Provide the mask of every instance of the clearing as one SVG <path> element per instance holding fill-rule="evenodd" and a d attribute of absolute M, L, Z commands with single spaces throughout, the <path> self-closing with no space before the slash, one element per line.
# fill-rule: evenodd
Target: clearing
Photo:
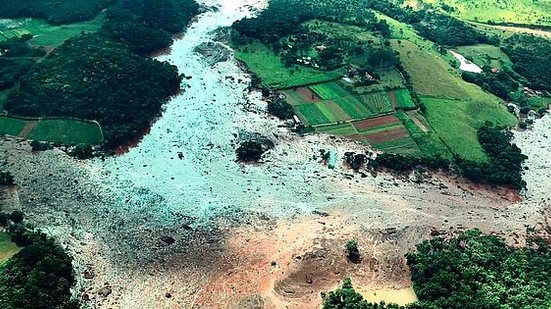
<path fill-rule="evenodd" d="M 1 232 L 0 233 L 0 265 L 17 253 L 21 248 L 11 241 L 10 237 L 7 233 Z"/>

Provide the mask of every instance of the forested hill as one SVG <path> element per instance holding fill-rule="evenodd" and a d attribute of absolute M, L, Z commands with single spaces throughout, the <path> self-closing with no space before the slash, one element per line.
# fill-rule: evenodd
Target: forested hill
<path fill-rule="evenodd" d="M 5 18 L 14 18 L 31 17 L 42 18 L 53 24 L 63 24 L 91 19 L 97 15 L 103 9 L 116 1 L 114 0 L 68 0 L 64 1 L 54 0 L 2 0 L 0 3 L 0 17 Z"/>
<path fill-rule="evenodd" d="M 83 1 L 87 4 L 78 5 L 81 1 L 62 1 L 64 10 L 55 10 L 47 4 L 52 1 L 35 1 L 41 5 L 30 6 L 32 1 L 23 1 L 30 4 L 28 10 L 21 10 L 10 15 L 5 13 L 12 1 L 2 2 L 0 16 L 14 16 L 54 18 L 56 22 L 65 22 L 92 17 L 105 7 L 106 17 L 99 31 L 93 34 L 84 34 L 66 41 L 42 60 L 30 67 L 19 65 L 26 71 L 23 75 L 21 70 L 9 80 L 16 86 L 10 92 L 4 107 L 10 115 L 40 117 L 55 116 L 97 120 L 102 126 L 105 149 L 113 149 L 125 143 L 149 125 L 152 120 L 160 114 L 162 105 L 172 95 L 180 90 L 181 77 L 176 67 L 148 58 L 149 53 L 171 46 L 173 34 L 183 31 L 192 18 L 198 13 L 199 5 L 192 0 L 121 0 L 114 3 L 110 0 Z"/>

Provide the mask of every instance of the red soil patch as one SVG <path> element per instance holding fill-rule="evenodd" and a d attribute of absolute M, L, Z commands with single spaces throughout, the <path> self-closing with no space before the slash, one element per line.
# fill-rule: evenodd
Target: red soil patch
<path fill-rule="evenodd" d="M 378 144 L 407 137 L 409 136 L 409 135 L 406 129 L 402 127 L 398 127 L 387 131 L 378 132 L 373 134 L 365 135 L 366 138 L 370 144 Z"/>
<path fill-rule="evenodd" d="M 398 103 L 394 92 L 393 91 L 389 91 L 387 94 L 388 97 L 390 101 L 393 108 L 396 109 L 398 107 Z"/>
<path fill-rule="evenodd" d="M 301 87 L 294 90 L 300 95 L 300 96 L 304 102 L 312 103 L 321 101 L 321 98 L 319 97 L 312 91 L 309 88 L 305 87 Z"/>
<path fill-rule="evenodd" d="M 365 130 L 376 127 L 380 126 L 399 122 L 399 119 L 393 115 L 389 115 L 385 116 L 369 119 L 364 120 L 352 123 L 357 130 Z"/>

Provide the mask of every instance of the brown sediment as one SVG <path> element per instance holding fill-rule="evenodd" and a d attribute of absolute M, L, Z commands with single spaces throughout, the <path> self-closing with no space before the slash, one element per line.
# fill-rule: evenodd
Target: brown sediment
<path fill-rule="evenodd" d="M 406 129 L 402 127 L 397 127 L 399 128 L 395 128 L 385 131 L 369 134 L 364 135 L 368 142 L 372 144 L 377 144 L 386 142 L 403 138 L 410 136 Z"/>
<path fill-rule="evenodd" d="M 142 140 L 151 130 L 152 125 L 149 126 L 142 129 L 132 138 L 125 143 L 121 145 L 116 147 L 113 152 L 117 155 L 122 155 L 126 153 L 132 148 L 137 146 Z"/>
<path fill-rule="evenodd" d="M 317 102 L 321 101 L 321 98 L 311 90 L 307 87 L 300 87 L 295 90 L 300 96 L 304 102 L 311 103 Z"/>
<path fill-rule="evenodd" d="M 353 123 L 354 127 L 358 130 L 364 130 L 388 124 L 394 123 L 398 123 L 400 121 L 399 120 L 396 116 L 392 115 L 388 115 L 386 116 L 385 116 L 369 119 L 358 121 Z"/>

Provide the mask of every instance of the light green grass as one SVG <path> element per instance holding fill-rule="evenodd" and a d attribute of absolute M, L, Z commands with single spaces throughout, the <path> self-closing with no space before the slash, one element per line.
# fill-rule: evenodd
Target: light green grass
<path fill-rule="evenodd" d="M 11 241 L 10 237 L 7 233 L 1 232 L 0 233 L 0 265 L 2 264 L 18 252 L 21 248 Z"/>
<path fill-rule="evenodd" d="M 415 104 L 408 90 L 406 89 L 402 89 L 394 91 L 393 92 L 397 102 L 398 107 L 408 109 L 415 108 Z"/>
<path fill-rule="evenodd" d="M 303 121 L 305 121 L 307 125 L 313 126 L 322 124 L 329 123 L 329 120 L 316 104 L 305 104 L 303 105 L 294 106 L 295 111 Z"/>
<path fill-rule="evenodd" d="M 479 142 L 478 143 L 477 131 L 487 120 L 497 125 L 506 126 L 511 126 L 515 125 L 517 121 L 515 117 L 508 113 L 504 106 L 486 102 L 464 101 L 457 100 L 437 99 L 425 97 L 421 99 L 426 107 L 426 118 L 439 136 L 452 152 L 463 158 L 484 162 L 488 159 Z"/>
<path fill-rule="evenodd" d="M 235 55 L 237 59 L 245 63 L 248 68 L 259 76 L 263 84 L 273 89 L 281 89 L 290 88 L 298 86 L 323 82 L 338 79 L 342 74 L 343 70 L 327 71 L 323 71 L 303 66 L 295 65 L 289 67 L 285 67 L 279 56 L 272 51 L 267 45 L 260 43 L 254 43 L 244 46 L 240 46 L 235 49 Z"/>
<path fill-rule="evenodd" d="M 8 37 L 19 37 L 25 34 L 31 34 L 35 36 L 28 42 L 34 46 L 54 47 L 58 46 L 66 40 L 70 38 L 78 36 L 83 32 L 87 33 L 96 32 L 102 25 L 105 18 L 104 14 L 100 14 L 93 20 L 77 23 L 55 26 L 57 25 L 52 25 L 41 19 L 31 18 L 4 20 L 0 23 L 0 32 L 6 34 L 5 38 Z"/>
<path fill-rule="evenodd" d="M 395 114 L 402 122 L 406 128 L 408 132 L 413 139 L 417 145 L 421 155 L 425 157 L 435 157 L 440 156 L 447 159 L 451 159 L 452 155 L 451 154 L 444 143 L 440 139 L 437 134 L 433 131 L 424 132 L 421 128 L 419 128 L 407 113 L 403 112 L 399 112 Z"/>
<path fill-rule="evenodd" d="M 398 139 L 382 143 L 374 144 L 374 147 L 385 152 L 396 154 L 409 155 L 419 155 L 420 151 L 415 142 L 411 137 L 407 137 Z"/>
<path fill-rule="evenodd" d="M 26 125 L 26 121 L 9 117 L 1 116 L 0 117 L 0 135 L 6 135 L 17 136 L 22 130 L 25 126 Z"/>
<path fill-rule="evenodd" d="M 347 97 L 342 97 L 334 100 L 337 105 L 349 115 L 351 119 L 355 119 L 356 120 L 368 118 L 374 115 L 368 108 L 357 99 L 353 96 L 345 96 Z"/>
<path fill-rule="evenodd" d="M 551 1 L 547 0 L 532 1 L 532 0 L 458 0 L 422 0 L 425 2 L 437 5 L 444 3 L 457 9 L 453 15 L 465 20 L 485 22 L 491 22 L 505 23 L 503 22 L 537 25 L 551 25 Z"/>
<path fill-rule="evenodd" d="M 345 124 L 339 124 L 335 125 L 325 126 L 316 127 L 316 131 L 321 132 L 319 133 L 324 133 L 333 135 L 346 136 L 357 134 L 357 132 L 351 124 L 347 123 Z"/>
<path fill-rule="evenodd" d="M 370 113 L 374 115 L 389 112 L 393 110 L 391 103 L 386 92 L 379 92 L 367 94 L 360 96 L 361 101 L 364 106 L 370 111 Z"/>
<path fill-rule="evenodd" d="M 472 59 L 474 63 L 481 67 L 486 66 L 501 68 L 507 68 L 512 70 L 512 63 L 508 56 L 498 47 L 492 45 L 484 44 L 477 44 L 479 45 L 463 46 L 457 47 L 458 52 L 468 59 Z"/>
<path fill-rule="evenodd" d="M 97 123 L 81 121 L 69 119 L 53 119 L 51 120 L 40 120 L 36 126 L 29 135 L 29 139 L 43 141 L 56 142 L 68 145 L 81 144 L 99 144 L 103 141 L 101 130 Z"/>
<path fill-rule="evenodd" d="M 322 98 L 323 100 L 334 99 L 351 95 L 345 89 L 335 82 L 328 82 L 330 83 L 325 83 L 314 85 L 309 87 L 312 91 Z"/>

